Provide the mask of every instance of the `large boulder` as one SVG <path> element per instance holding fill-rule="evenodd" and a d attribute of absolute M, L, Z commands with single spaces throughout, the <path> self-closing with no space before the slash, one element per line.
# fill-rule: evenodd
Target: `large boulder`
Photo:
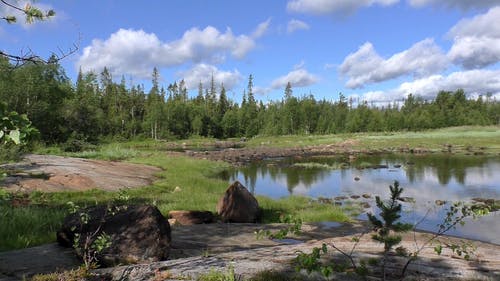
<path fill-rule="evenodd" d="M 72 247 L 77 244 L 76 251 L 78 256 L 83 258 L 84 254 L 85 245 L 91 245 L 103 233 L 109 236 L 110 246 L 96 254 L 97 263 L 102 266 L 113 266 L 119 264 L 124 264 L 159 261 L 167 259 L 170 250 L 171 234 L 170 226 L 167 220 L 154 205 L 137 205 L 116 207 L 102 206 L 103 205 L 80 210 L 66 217 L 61 228 L 57 233 L 57 240 L 61 246 Z M 75 237 L 79 238 L 76 244 Z"/>
<path fill-rule="evenodd" d="M 221 197 L 217 205 L 217 212 L 221 217 L 224 222 L 247 223 L 253 223 L 257 221 L 259 217 L 259 206 L 256 199 L 239 181 L 235 181 L 226 191 L 223 197 Z"/>
<path fill-rule="evenodd" d="M 213 223 L 215 219 L 213 213 L 209 211 L 195 211 L 177 210 L 173 210 L 169 212 L 169 219 L 174 219 L 175 221 L 181 225 L 206 224 L 209 223 Z"/>

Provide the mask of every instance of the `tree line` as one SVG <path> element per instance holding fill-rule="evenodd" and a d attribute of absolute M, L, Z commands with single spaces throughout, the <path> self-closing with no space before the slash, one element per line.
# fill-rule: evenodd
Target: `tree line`
<path fill-rule="evenodd" d="M 324 99 L 318 100 L 312 95 L 295 96 L 289 82 L 286 87 L 282 99 L 265 103 L 255 98 L 253 76 L 249 76 L 247 87 L 244 91 L 241 104 L 228 98 L 223 84 L 219 84 L 212 78 L 209 86 L 205 87 L 200 83 L 197 94 L 191 98 L 183 80 L 169 84 L 166 88 L 159 83 L 160 77 L 156 67 L 152 72 L 152 87 L 147 91 L 143 85 L 127 85 L 124 77 L 117 83 L 107 68 L 100 73 L 79 73 L 73 84 L 57 61 L 47 64 L 29 62 L 19 67 L 13 67 L 5 57 L 0 62 L 0 101 L 6 103 L 8 109 L 26 115 L 40 132 L 41 140 L 47 143 L 61 143 L 75 139 L 87 142 L 97 142 L 102 136 L 127 139 L 141 137 L 157 139 L 182 138 L 201 136 L 218 138 L 247 137 L 258 135 L 325 134 L 355 132 L 417 130 L 466 125 L 487 125 L 498 124 L 500 120 L 500 102 L 486 94 L 475 99 L 467 99 L 464 91 L 459 89 L 454 92 L 440 91 L 432 101 L 411 94 L 401 103 L 395 103 L 384 106 L 374 106 L 365 102 L 356 102 L 340 94 L 339 99 L 334 101 Z"/>

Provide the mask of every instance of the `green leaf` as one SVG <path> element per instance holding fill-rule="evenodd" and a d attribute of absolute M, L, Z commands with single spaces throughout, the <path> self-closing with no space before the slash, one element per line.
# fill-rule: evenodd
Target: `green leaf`
<path fill-rule="evenodd" d="M 19 130 L 15 129 L 17 130 L 11 130 L 9 134 L 10 137 L 13 142 L 17 145 L 21 143 L 20 136 L 20 134 Z"/>
<path fill-rule="evenodd" d="M 3 18 L 7 21 L 7 23 L 11 24 L 9 23 L 15 23 L 17 19 L 16 18 L 15 16 L 9 15 Z"/>
<path fill-rule="evenodd" d="M 5 134 L 3 130 L 0 130 L 0 140 L 4 135 Z"/>
<path fill-rule="evenodd" d="M 438 245 L 434 247 L 434 251 L 439 255 L 441 255 L 442 251 L 442 245 Z"/>

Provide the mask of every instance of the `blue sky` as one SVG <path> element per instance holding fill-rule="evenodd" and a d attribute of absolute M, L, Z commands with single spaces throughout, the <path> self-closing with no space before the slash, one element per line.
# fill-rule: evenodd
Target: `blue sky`
<path fill-rule="evenodd" d="M 239 101 L 246 86 L 249 74 L 253 74 L 257 98 L 264 101 L 281 99 L 286 82 L 291 82 L 296 96 L 311 94 L 318 98 L 337 99 L 340 92 L 347 96 L 376 103 L 400 100 L 411 93 L 432 99 L 439 90 L 455 90 L 463 87 L 471 97 L 490 92 L 500 100 L 500 0 L 273 0 L 238 1 L 232 0 L 133 1 L 87 0 L 48 1 L 41 0 L 36 2 L 39 7 L 56 10 L 56 17 L 48 22 L 34 24 L 0 25 L 0 49 L 16 54 L 30 50 L 43 56 L 70 49 L 74 43 L 79 45 L 78 52 L 61 62 L 73 82 L 79 68 L 99 73 L 104 66 L 108 66 L 117 82 L 124 75 L 129 83 L 142 83 L 149 88 L 153 66 L 159 68 L 163 85 L 184 79 L 188 87 L 195 92 L 200 81 L 206 85 L 213 74 L 217 83 L 223 83 L 232 99 Z M 0 14 L 10 13 L 4 7 L 0 7 Z M 26 1 L 18 1 L 21 6 Z"/>

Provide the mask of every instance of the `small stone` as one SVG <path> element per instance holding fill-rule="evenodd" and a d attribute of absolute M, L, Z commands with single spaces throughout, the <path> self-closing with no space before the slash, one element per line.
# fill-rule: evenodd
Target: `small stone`
<path fill-rule="evenodd" d="M 353 195 L 349 197 L 352 199 L 358 199 L 361 197 L 358 195 Z"/>
<path fill-rule="evenodd" d="M 362 197 L 366 199 L 368 199 L 372 197 L 370 194 L 364 193 L 366 194 L 362 194 Z"/>
<path fill-rule="evenodd" d="M 361 205 L 364 209 L 371 208 L 371 205 L 367 202 L 362 202 Z"/>
<path fill-rule="evenodd" d="M 318 197 L 318 202 L 324 204 L 332 204 L 333 202 L 334 201 L 330 198 L 320 197 Z"/>
<path fill-rule="evenodd" d="M 410 197 L 399 197 L 398 200 L 404 202 L 410 203 L 414 203 L 417 201 L 414 198 Z"/>
<path fill-rule="evenodd" d="M 442 205 L 446 204 L 446 201 L 442 200 L 435 200 L 435 204 L 438 206 L 442 206 Z"/>
<path fill-rule="evenodd" d="M 356 181 L 359 181 L 361 179 L 358 177 L 354 177 L 355 182 Z"/>

